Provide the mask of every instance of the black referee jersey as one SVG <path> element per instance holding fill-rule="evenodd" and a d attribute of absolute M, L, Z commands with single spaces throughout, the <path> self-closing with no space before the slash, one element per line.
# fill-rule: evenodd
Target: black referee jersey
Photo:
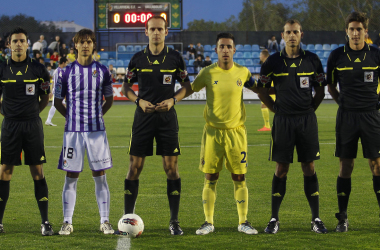
<path fill-rule="evenodd" d="M 151 55 L 148 45 L 145 49 L 135 54 L 132 58 L 128 66 L 128 71 L 125 76 L 124 82 L 128 84 L 138 82 L 139 90 L 138 96 L 144 100 L 148 101 L 154 105 L 163 101 L 164 100 L 172 98 L 174 94 L 175 81 L 184 82 L 189 81 L 186 69 L 186 65 L 180 53 L 165 46 L 162 52 L 158 55 Z"/>
<path fill-rule="evenodd" d="M 0 84 L 3 97 L 1 113 L 7 118 L 14 120 L 27 120 L 39 117 L 40 110 L 39 109 L 39 96 L 49 94 L 50 92 L 50 76 L 44 65 L 43 65 L 28 57 L 23 62 L 16 62 L 10 59 L 0 65 Z"/>
<path fill-rule="evenodd" d="M 260 77 L 258 83 L 258 87 L 270 88 L 273 80 L 276 97 L 274 108 L 276 109 L 276 114 L 298 115 L 310 113 L 314 111 L 312 87 L 317 86 L 325 86 L 326 84 L 322 65 L 317 55 L 311 52 L 300 49 L 300 55 L 296 58 L 288 58 L 286 55 L 285 49 L 281 50 L 283 51 L 270 55 L 261 68 Z"/>
<path fill-rule="evenodd" d="M 375 110 L 378 100 L 377 87 L 379 82 L 380 60 L 380 51 L 376 48 L 366 44 L 362 50 L 357 51 L 350 48 L 348 42 L 347 44 L 332 51 L 329 57 L 327 65 L 327 83 L 335 85 L 339 82 L 339 107 L 345 110 L 358 111 L 368 111 Z"/>

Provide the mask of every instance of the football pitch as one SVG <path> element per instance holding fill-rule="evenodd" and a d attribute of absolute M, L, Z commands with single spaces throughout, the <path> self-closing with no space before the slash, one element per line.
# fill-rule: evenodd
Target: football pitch
<path fill-rule="evenodd" d="M 337 104 L 325 100 L 317 111 L 321 159 L 316 162 L 316 171 L 319 179 L 320 193 L 320 216 L 329 230 L 329 234 L 321 235 L 310 231 L 311 212 L 303 191 L 303 175 L 295 153 L 295 164 L 292 164 L 288 176 L 287 191 L 280 210 L 280 231 L 274 235 L 265 234 L 264 230 L 271 216 L 271 185 L 276 163 L 268 161 L 270 138 L 270 132 L 257 132 L 263 125 L 259 101 L 246 104 L 247 118 L 246 125 L 248 133 L 248 171 L 246 178 L 249 191 L 249 205 L 248 220 L 259 231 L 259 235 L 246 235 L 237 231 L 238 221 L 236 206 L 233 196 L 233 183 L 229 173 L 224 167 L 218 183 L 214 218 L 215 232 L 204 236 L 195 236 L 195 231 L 204 221 L 204 217 L 201 197 L 205 175 L 198 170 L 201 137 L 204 125 L 203 112 L 204 104 L 193 104 L 179 103 L 176 107 L 180 129 L 180 140 L 182 154 L 179 158 L 179 169 L 182 180 L 182 189 L 179 219 L 184 232 L 184 236 L 171 236 L 168 229 L 169 217 L 169 209 L 166 192 L 166 176 L 163 170 L 161 156 L 146 157 L 144 169 L 140 177 L 140 188 L 135 211 L 145 222 L 145 230 L 140 238 L 130 240 L 116 235 L 103 235 L 99 230 L 100 223 L 94 188 L 94 184 L 87 162 L 79 178 L 77 190 L 77 200 L 73 220 L 74 232 L 68 236 L 57 235 L 63 219 L 61 197 L 65 173 L 56 168 L 61 148 L 64 125 L 64 119 L 57 111 L 53 119 L 57 127 L 44 126 L 47 163 L 43 166 L 49 189 L 49 218 L 55 232 L 55 236 L 43 237 L 40 232 L 40 216 L 34 196 L 33 182 L 27 166 L 19 166 L 15 168 L 10 187 L 10 194 L 3 222 L 6 233 L 0 235 L 0 249 L 271 249 L 379 249 L 380 240 L 379 209 L 372 186 L 372 177 L 367 160 L 363 158 L 360 144 L 352 180 L 352 190 L 348 210 L 350 227 L 348 233 L 338 233 L 334 232 L 337 221 L 334 215 L 338 210 L 336 191 L 336 181 L 339 170 L 339 160 L 333 156 L 335 144 L 335 120 Z M 105 116 L 105 122 L 113 160 L 114 167 L 106 172 L 111 194 L 110 222 L 117 230 L 117 222 L 123 214 L 124 204 L 124 182 L 129 163 L 128 146 L 135 105 L 123 103 L 113 106 Z M 50 105 L 41 114 L 42 121 L 45 122 Z"/>

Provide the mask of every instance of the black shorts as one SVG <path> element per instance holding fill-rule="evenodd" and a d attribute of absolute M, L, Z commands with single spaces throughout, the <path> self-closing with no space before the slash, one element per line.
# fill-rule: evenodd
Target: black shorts
<path fill-rule="evenodd" d="M 364 158 L 374 159 L 380 157 L 380 114 L 377 110 L 366 112 L 355 112 L 339 109 L 338 109 L 336 121 L 336 145 L 335 156 L 337 157 L 351 159 L 356 158 L 357 154 L 358 144 L 359 137 L 361 140 Z"/>
<path fill-rule="evenodd" d="M 39 165 L 46 162 L 46 159 L 44 147 L 44 138 L 43 127 L 41 119 L 39 117 L 31 120 L 21 121 L 10 120 L 5 118 L 3 119 L 1 133 L 1 164 L 14 165 L 22 165 L 20 156 L 22 149 L 24 152 L 24 165 Z"/>
<path fill-rule="evenodd" d="M 179 139 L 178 134 L 179 129 L 176 111 L 173 107 L 167 112 L 144 113 L 141 108 L 137 108 L 134 117 L 130 142 L 129 154 L 131 155 L 143 157 L 153 155 L 153 140 L 156 139 L 156 155 L 171 156 L 180 155 Z"/>
<path fill-rule="evenodd" d="M 294 145 L 296 147 L 298 158 L 298 162 L 309 162 L 320 159 L 320 153 L 318 135 L 318 128 L 317 119 L 315 113 L 304 114 L 306 115 L 275 115 L 273 121 L 272 136 L 271 155 L 272 161 L 284 163 L 293 163 Z"/>

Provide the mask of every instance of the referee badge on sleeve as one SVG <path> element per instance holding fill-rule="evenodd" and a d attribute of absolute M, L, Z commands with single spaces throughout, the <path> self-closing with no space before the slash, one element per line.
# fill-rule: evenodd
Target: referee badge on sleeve
<path fill-rule="evenodd" d="M 300 88 L 309 88 L 309 77 L 300 77 Z"/>
<path fill-rule="evenodd" d="M 35 84 L 26 84 L 26 95 L 34 95 L 35 93 Z"/>
<path fill-rule="evenodd" d="M 365 71 L 364 74 L 364 82 L 373 82 L 373 72 L 371 71 L 372 72 Z"/>

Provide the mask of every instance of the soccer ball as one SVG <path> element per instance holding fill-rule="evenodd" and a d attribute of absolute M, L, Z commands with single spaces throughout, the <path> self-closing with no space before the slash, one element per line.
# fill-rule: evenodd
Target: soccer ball
<path fill-rule="evenodd" d="M 141 218 L 136 214 L 126 214 L 121 217 L 121 218 L 118 223 L 118 229 L 121 235 L 127 236 L 129 238 L 136 238 L 140 236 L 143 232 L 144 228 L 144 224 Z"/>

